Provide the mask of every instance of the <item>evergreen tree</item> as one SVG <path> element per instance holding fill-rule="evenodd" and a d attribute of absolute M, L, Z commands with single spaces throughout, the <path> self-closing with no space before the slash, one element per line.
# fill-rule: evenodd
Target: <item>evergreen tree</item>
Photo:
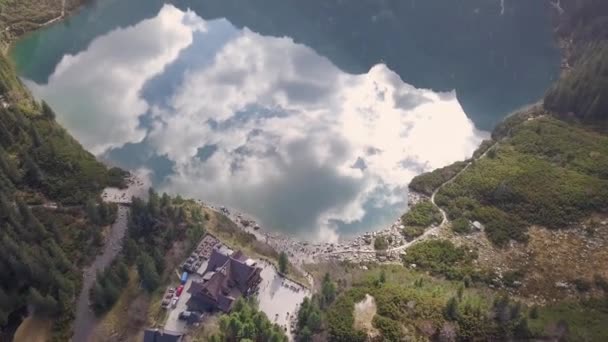
<path fill-rule="evenodd" d="M 160 277 L 159 275 L 153 259 L 148 254 L 144 253 L 140 257 L 138 261 L 138 270 L 140 277 L 142 280 L 142 284 L 145 289 L 149 291 L 152 291 L 156 289 L 160 283 Z"/>
<path fill-rule="evenodd" d="M 287 255 L 284 251 L 280 253 L 278 262 L 279 266 L 279 272 L 282 274 L 286 274 L 288 265 L 288 257 Z"/>
<path fill-rule="evenodd" d="M 43 174 L 41 170 L 34 160 L 28 156 L 25 156 L 24 167 L 26 171 L 25 175 L 25 179 L 27 183 L 37 187 L 41 185 L 44 179 Z"/>
<path fill-rule="evenodd" d="M 54 120 L 56 116 L 54 112 L 50 106 L 44 101 L 42 101 L 42 116 L 50 120 Z"/>
<path fill-rule="evenodd" d="M 87 216 L 92 223 L 98 225 L 101 223 L 101 219 L 99 213 L 96 202 L 92 199 L 90 199 L 86 202 L 85 206 L 85 210 L 87 214 Z"/>
<path fill-rule="evenodd" d="M 448 300 L 448 301 L 444 309 L 444 316 L 447 320 L 451 321 L 455 321 L 457 320 L 459 316 L 458 307 L 458 303 L 457 298 L 453 297 Z"/>
<path fill-rule="evenodd" d="M 321 292 L 321 296 L 320 305 L 323 309 L 328 307 L 335 300 L 336 296 L 336 286 L 331 280 L 329 273 L 326 273 L 323 279 Z"/>

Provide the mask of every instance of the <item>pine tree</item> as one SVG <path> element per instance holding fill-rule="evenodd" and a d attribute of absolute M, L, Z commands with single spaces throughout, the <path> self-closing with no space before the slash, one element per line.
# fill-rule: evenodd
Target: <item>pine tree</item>
<path fill-rule="evenodd" d="M 44 101 L 42 101 L 42 115 L 46 118 L 50 120 L 54 120 L 56 116 L 54 112 L 50 106 Z"/>
<path fill-rule="evenodd" d="M 26 156 L 24 160 L 26 173 L 25 174 L 25 179 L 28 184 L 35 186 L 40 186 L 44 179 L 43 173 L 37 164 L 35 163 L 33 159 L 28 156 Z"/>
<path fill-rule="evenodd" d="M 286 274 L 287 270 L 288 262 L 288 257 L 287 255 L 284 251 L 280 253 L 278 262 L 279 264 L 279 272 L 282 274 Z"/>
<path fill-rule="evenodd" d="M 42 146 L 43 142 L 43 140 L 38 131 L 33 123 L 30 126 L 30 133 L 32 140 L 33 143 L 35 147 L 39 147 Z"/>
<path fill-rule="evenodd" d="M 455 321 L 457 320 L 459 316 L 458 307 L 458 303 L 457 298 L 453 297 L 448 300 L 448 301 L 444 309 L 444 316 L 447 320 L 451 321 Z"/>

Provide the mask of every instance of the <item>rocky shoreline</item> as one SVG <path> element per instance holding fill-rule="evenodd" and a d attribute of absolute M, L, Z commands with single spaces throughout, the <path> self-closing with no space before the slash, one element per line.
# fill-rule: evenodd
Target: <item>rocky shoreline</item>
<path fill-rule="evenodd" d="M 228 217 L 241 229 L 254 235 L 257 239 L 266 243 L 278 251 L 283 251 L 287 253 L 292 263 L 299 265 L 333 260 L 357 263 L 380 262 L 399 262 L 400 256 L 406 248 L 418 240 L 434 234 L 433 230 L 439 227 L 430 227 L 427 234 L 413 241 L 406 241 L 402 234 L 403 226 L 399 218 L 390 226 L 380 230 L 366 233 L 355 237 L 342 239 L 337 242 L 311 242 L 299 240 L 281 233 L 268 231 L 258 225 L 255 220 L 249 218 L 244 214 L 222 207 L 213 206 L 200 201 L 196 201 L 204 207 L 222 214 Z M 374 239 L 379 236 L 384 236 L 389 243 L 388 249 L 383 251 L 376 251 L 373 245 Z M 422 194 L 410 191 L 408 195 L 408 207 L 413 205 L 429 197 Z"/>

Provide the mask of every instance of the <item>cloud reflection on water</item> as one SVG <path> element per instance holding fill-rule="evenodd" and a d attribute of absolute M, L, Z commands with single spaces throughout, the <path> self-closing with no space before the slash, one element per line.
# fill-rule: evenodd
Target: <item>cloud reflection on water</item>
<path fill-rule="evenodd" d="M 382 63 L 361 75 L 347 74 L 311 49 L 288 38 L 265 37 L 247 29 L 237 30 L 224 20 L 205 21 L 190 12 L 184 13 L 171 6 L 164 6 L 157 17 L 128 28 L 114 31 L 93 41 L 86 51 L 63 58 L 46 85 L 33 85 L 33 91 L 56 107 L 59 119 L 85 146 L 97 154 L 105 153 L 120 162 L 129 157 L 120 150 L 145 151 L 150 155 L 147 159 L 162 158 L 173 167 L 157 186 L 161 190 L 229 205 L 256 216 L 267 226 L 311 239 L 335 239 L 339 235 L 375 228 L 393 220 L 405 207 L 407 182 L 416 174 L 468 157 L 486 134 L 477 130 L 463 111 L 454 93 L 437 93 L 408 85 Z M 156 165 L 136 156 L 142 166 Z"/>

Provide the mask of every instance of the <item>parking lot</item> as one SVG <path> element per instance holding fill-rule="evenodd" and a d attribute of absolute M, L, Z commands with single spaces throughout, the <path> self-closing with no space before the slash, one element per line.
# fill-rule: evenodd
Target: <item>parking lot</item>
<path fill-rule="evenodd" d="M 206 269 L 207 265 L 206 259 L 201 265 L 196 273 L 190 274 L 175 308 L 168 307 L 169 314 L 165 323 L 165 329 L 167 330 L 179 332 L 186 332 L 188 328 L 186 322 L 182 320 L 179 320 L 179 314 L 183 312 L 188 310 L 186 305 L 191 296 L 191 295 L 188 291 L 193 281 L 201 279 L 200 274 Z"/>

